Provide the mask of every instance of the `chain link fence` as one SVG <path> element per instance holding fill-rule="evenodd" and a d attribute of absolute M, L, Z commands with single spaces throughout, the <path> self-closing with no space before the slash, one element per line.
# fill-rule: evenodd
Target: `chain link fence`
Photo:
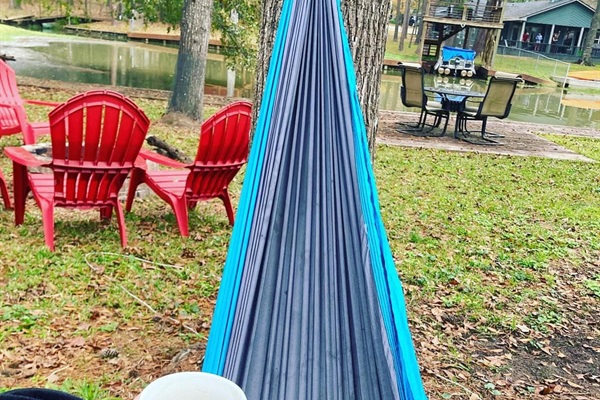
<path fill-rule="evenodd" d="M 569 74 L 571 63 L 551 58 L 537 52 L 514 47 L 498 46 L 498 50 L 495 56 L 494 63 L 494 69 L 507 72 L 512 72 L 520 74 L 526 74 L 545 79 L 552 79 L 564 85 Z"/>

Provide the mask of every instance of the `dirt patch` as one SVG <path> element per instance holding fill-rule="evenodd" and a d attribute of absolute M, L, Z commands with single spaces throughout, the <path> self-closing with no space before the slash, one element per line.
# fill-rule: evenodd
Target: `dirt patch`
<path fill-rule="evenodd" d="M 398 122 L 416 124 L 418 119 L 418 114 L 406 112 L 395 112 L 385 111 L 380 113 L 380 125 L 378 142 L 383 144 L 464 152 L 472 152 L 518 156 L 532 156 L 577 161 L 585 161 L 589 162 L 593 160 L 567 149 L 543 138 L 538 135 L 543 133 L 565 135 L 574 135 L 600 139 L 600 132 L 590 128 L 577 128 L 553 125 L 545 125 L 533 124 L 503 120 L 489 120 L 487 130 L 505 136 L 498 140 L 502 145 L 478 145 L 455 139 L 450 132 L 453 128 L 454 120 L 452 116 L 448 125 L 448 132 L 442 137 L 421 137 L 399 132 Z M 480 125 L 473 123 L 476 129 Z"/>

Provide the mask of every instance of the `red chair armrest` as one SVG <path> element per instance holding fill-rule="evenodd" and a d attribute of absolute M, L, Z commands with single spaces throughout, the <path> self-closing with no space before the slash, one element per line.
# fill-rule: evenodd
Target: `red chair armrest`
<path fill-rule="evenodd" d="M 164 166 L 175 168 L 182 168 L 186 167 L 186 164 L 180 162 L 167 157 L 148 150 L 142 149 L 139 154 L 143 159 L 155 162 Z"/>
<path fill-rule="evenodd" d="M 44 106 L 53 107 L 55 107 L 63 103 L 57 102 L 44 101 L 36 100 L 24 100 L 27 104 Z"/>
<path fill-rule="evenodd" d="M 146 160 L 138 155 L 135 160 L 134 163 L 134 167 L 140 169 L 145 170 L 147 169 L 147 165 Z"/>
<path fill-rule="evenodd" d="M 29 167 L 37 167 L 41 166 L 48 165 L 48 163 L 36 157 L 31 153 L 25 149 L 21 147 L 6 147 L 4 150 L 5 154 L 14 162 Z"/>

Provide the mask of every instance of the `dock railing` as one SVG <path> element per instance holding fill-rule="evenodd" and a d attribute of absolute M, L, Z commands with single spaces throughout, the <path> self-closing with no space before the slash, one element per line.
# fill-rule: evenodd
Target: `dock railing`
<path fill-rule="evenodd" d="M 435 18 L 456 19 L 456 20 L 482 22 L 493 23 L 499 23 L 501 18 L 502 7 L 488 5 L 484 2 L 475 4 L 465 3 L 459 0 L 433 0 L 430 5 L 426 16 Z"/>

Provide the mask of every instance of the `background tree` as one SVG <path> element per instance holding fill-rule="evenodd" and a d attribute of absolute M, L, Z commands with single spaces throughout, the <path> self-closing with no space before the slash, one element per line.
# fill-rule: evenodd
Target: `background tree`
<path fill-rule="evenodd" d="M 426 13 L 429 6 L 429 0 L 419 0 L 419 6 L 416 8 L 419 10 L 418 15 L 419 15 L 418 20 L 416 24 L 417 32 L 415 40 L 418 45 L 416 49 L 415 54 L 422 55 L 422 41 L 423 29 L 425 25 L 423 21 L 423 17 Z"/>
<path fill-rule="evenodd" d="M 380 84 L 390 8 L 390 0 L 342 0 L 342 11 L 345 25 L 350 41 L 350 45 L 357 77 L 357 87 L 362 110 L 365 120 L 369 144 L 372 154 L 374 150 L 375 138 L 378 126 L 378 106 L 380 94 Z M 260 105 L 275 35 L 279 20 L 283 0 L 261 0 L 262 10 L 256 75 L 254 109 L 255 117 Z"/>
<path fill-rule="evenodd" d="M 254 68 L 256 59 L 256 38 L 258 34 L 259 0 L 215 0 L 214 3 L 212 17 L 212 30 L 220 33 L 220 39 L 223 45 L 221 52 L 224 56 L 229 67 L 246 68 Z M 238 16 L 237 23 L 234 23 L 231 18 L 231 13 L 234 9 Z"/>
<path fill-rule="evenodd" d="M 206 71 L 206 58 L 212 23 L 213 30 L 221 32 L 221 40 L 228 65 L 244 66 L 251 65 L 255 54 L 253 43 L 249 39 L 256 36 L 252 33 L 257 31 L 257 0 L 216 0 L 213 8 L 213 0 L 176 0 L 124 0 L 126 12 L 130 18 L 136 12 L 142 16 L 146 22 L 165 22 L 172 27 L 180 26 L 181 35 L 173 88 L 167 111 L 169 113 L 180 113 L 196 121 L 202 121 L 203 111 L 204 83 Z M 238 24 L 233 24 L 230 17 L 232 9 L 239 13 Z"/>
<path fill-rule="evenodd" d="M 210 36 L 211 16 L 213 0 L 185 0 L 181 21 L 181 32 L 174 84 L 167 111 L 182 113 L 194 120 L 201 121 L 203 117 L 203 106 L 204 84 L 206 72 L 206 61 Z"/>
<path fill-rule="evenodd" d="M 400 37 L 398 49 L 401 51 L 405 50 L 404 49 L 404 43 L 406 39 L 408 32 L 409 23 L 410 17 L 410 0 L 405 0 L 405 6 L 403 22 L 402 26 L 401 37 Z"/>
<path fill-rule="evenodd" d="M 401 1 L 397 0 L 394 6 L 395 7 L 394 24 L 394 29 L 393 42 L 398 41 L 398 35 L 401 18 Z"/>
<path fill-rule="evenodd" d="M 600 0 L 597 0 L 595 12 L 591 22 L 591 25 L 587 35 L 586 40 L 584 44 L 582 58 L 581 62 L 583 65 L 592 66 L 594 65 L 591 57 L 592 49 L 597 32 L 600 27 Z"/>

